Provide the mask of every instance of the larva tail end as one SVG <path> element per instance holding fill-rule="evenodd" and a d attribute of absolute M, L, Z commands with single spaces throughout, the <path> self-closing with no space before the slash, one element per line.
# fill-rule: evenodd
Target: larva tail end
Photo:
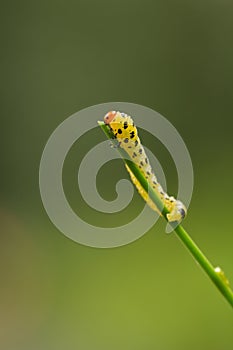
<path fill-rule="evenodd" d="M 167 214 L 167 218 L 169 222 L 179 222 L 181 221 L 186 217 L 187 211 L 186 207 L 184 206 L 182 202 L 178 201 L 176 201 L 176 204 L 170 213 Z"/>

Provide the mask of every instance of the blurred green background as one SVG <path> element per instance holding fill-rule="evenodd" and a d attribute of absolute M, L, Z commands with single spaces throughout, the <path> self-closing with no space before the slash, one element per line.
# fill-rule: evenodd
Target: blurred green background
<path fill-rule="evenodd" d="M 147 349 L 170 350 L 197 349 L 232 350 L 233 334 L 232 309 L 197 265 L 175 235 L 166 235 L 164 231 L 165 223 L 161 220 L 142 238 L 129 245 L 113 249 L 96 249 L 83 246 L 68 239 L 55 228 L 47 216 L 40 199 L 38 180 L 39 162 L 45 143 L 55 128 L 70 115 L 83 108 L 99 103 L 113 101 L 126 101 L 145 105 L 159 112 L 172 122 L 182 136 L 190 152 L 194 166 L 195 184 L 192 202 L 184 226 L 213 263 L 222 267 L 229 279 L 233 282 L 232 229 L 231 217 L 233 168 L 232 164 L 233 60 L 232 31 L 233 3 L 228 1 L 143 0 L 93 1 L 7 1 L 1 3 L 1 118 L 2 132 L 1 221 L 0 348 L 6 350 L 54 350 L 70 349 L 90 350 L 119 349 L 128 350 Z M 88 149 L 105 138 L 101 130 L 97 129 L 84 136 L 72 149 L 64 167 L 64 186 L 74 209 L 78 212 L 82 204 L 75 180 L 77 166 Z M 114 185 L 118 178 L 127 177 L 122 164 L 117 161 L 103 167 L 97 179 L 100 192 L 106 200 L 115 198 Z M 162 147 L 158 147 L 156 153 L 167 175 L 170 193 L 177 189 L 174 166 Z M 86 206 L 82 206 L 82 214 L 90 223 L 100 224 L 105 219 Z M 134 208 L 128 208 L 129 212 L 120 213 L 122 222 L 136 215 L 143 201 L 136 194 Z M 105 176 L 114 173 L 110 187 Z M 153 140 L 147 136 L 147 144 L 153 146 Z"/>

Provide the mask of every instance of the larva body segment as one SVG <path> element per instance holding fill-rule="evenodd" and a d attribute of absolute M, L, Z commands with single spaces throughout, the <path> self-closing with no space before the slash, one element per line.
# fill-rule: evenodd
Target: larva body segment
<path fill-rule="evenodd" d="M 134 162 L 140 169 L 150 185 L 157 193 L 164 205 L 168 210 L 167 218 L 169 222 L 180 221 L 185 217 L 187 211 L 183 203 L 173 197 L 168 196 L 159 183 L 152 169 L 143 147 L 138 136 L 137 129 L 133 122 L 132 118 L 126 114 L 121 112 L 111 111 L 105 115 L 104 120 L 105 124 L 109 125 L 109 126 L 118 142 L 119 146 L 124 149 Z M 132 181 L 136 187 L 139 193 L 153 210 L 160 212 L 154 203 L 138 181 L 126 164 L 126 168 L 130 175 Z"/>
<path fill-rule="evenodd" d="M 143 187 L 142 187 L 140 183 L 134 175 L 130 168 L 129 168 L 127 164 L 126 163 L 126 168 L 129 173 L 131 179 L 133 183 L 138 191 L 138 192 L 141 196 L 147 203 L 151 209 L 160 213 L 161 216 L 161 214 L 158 209 L 154 202 L 153 202 L 149 196 L 147 191 L 145 191 Z"/>

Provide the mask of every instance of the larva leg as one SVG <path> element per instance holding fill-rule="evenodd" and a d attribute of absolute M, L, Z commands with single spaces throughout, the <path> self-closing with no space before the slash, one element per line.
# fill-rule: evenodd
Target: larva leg
<path fill-rule="evenodd" d="M 114 144 L 112 141 L 111 146 L 113 148 L 119 148 L 121 143 L 115 139 L 114 140 Z"/>

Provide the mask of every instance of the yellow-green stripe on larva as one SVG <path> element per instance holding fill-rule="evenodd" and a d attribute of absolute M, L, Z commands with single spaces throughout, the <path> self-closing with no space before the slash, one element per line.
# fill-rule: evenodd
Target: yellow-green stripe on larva
<path fill-rule="evenodd" d="M 134 162 L 140 169 L 151 186 L 157 193 L 164 205 L 168 210 L 167 218 L 169 222 L 180 221 L 186 216 L 187 211 L 182 202 L 166 194 L 162 187 L 159 183 L 152 169 L 143 147 L 138 136 L 137 129 L 133 122 L 132 118 L 126 114 L 121 112 L 111 111 L 104 116 L 104 121 L 110 128 L 118 142 L 119 147 L 123 148 Z M 152 209 L 159 212 L 159 211 L 154 203 L 150 198 L 139 182 L 128 167 L 127 165 L 126 168 L 130 175 L 132 181 L 136 187 L 139 193 Z"/>

